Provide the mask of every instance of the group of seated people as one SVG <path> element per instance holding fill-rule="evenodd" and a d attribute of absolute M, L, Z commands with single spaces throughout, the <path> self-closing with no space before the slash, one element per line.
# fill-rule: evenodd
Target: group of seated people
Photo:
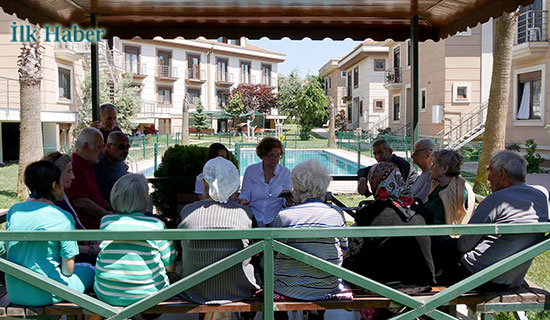
<path fill-rule="evenodd" d="M 487 223 L 510 223 L 548 221 L 548 191 L 525 184 L 526 164 L 524 159 L 512 152 L 501 151 L 492 158 L 488 169 L 492 193 L 475 208 L 475 196 L 470 186 L 460 175 L 463 158 L 458 152 L 451 150 L 436 150 L 432 140 L 419 140 L 412 157 L 422 170 L 421 176 L 408 162 L 395 155 L 386 140 L 374 142 L 373 149 L 377 164 L 360 171 L 359 192 L 373 195 L 373 199 L 355 213 L 355 226 L 370 226 Z M 331 178 L 327 168 L 315 159 L 299 163 L 292 171 L 278 163 L 285 152 L 282 143 L 276 138 L 266 137 L 257 145 L 256 152 L 261 161 L 246 168 L 241 187 L 238 170 L 229 159 L 229 151 L 223 145 L 213 144 L 209 149 L 203 171 L 197 178 L 196 191 L 202 199 L 184 207 L 180 213 L 179 229 L 247 229 L 257 227 L 282 228 L 345 228 L 346 220 L 343 210 L 324 201 Z M 174 277 L 175 247 L 173 241 L 104 241 L 97 247 L 72 241 L 48 242 L 8 242 L 8 259 L 83 292 L 93 287 L 98 298 L 112 305 L 126 306 L 162 289 L 179 276 L 184 277 L 250 245 L 251 240 L 182 240 L 182 271 Z M 147 211 L 149 191 L 144 175 L 127 173 L 118 178 L 105 198 L 98 188 L 99 176 L 93 175 L 92 163 L 97 162 L 104 147 L 102 133 L 87 127 L 78 138 L 72 161 L 66 155 L 50 155 L 25 169 L 25 182 L 31 192 L 29 200 L 13 206 L 7 216 L 7 230 L 73 230 L 78 227 L 108 230 L 161 230 L 166 228 L 161 221 Z M 388 285 L 417 285 L 450 284 L 478 271 L 539 241 L 542 234 L 520 235 L 472 235 L 456 237 L 409 237 L 348 239 L 331 237 L 314 239 L 278 239 L 288 245 Z M 341 279 L 279 253 L 274 253 L 274 289 L 277 299 L 319 300 L 324 299 L 352 299 L 351 289 Z M 181 295 L 187 300 L 202 304 L 219 304 L 246 299 L 258 293 L 262 285 L 262 261 L 253 257 L 184 291 Z M 61 299 L 7 275 L 8 296 L 13 303 L 36 306 L 52 304 Z M 499 285 L 516 285 L 521 283 L 530 264 L 528 262 L 492 280 Z M 74 188 L 76 181 L 86 184 L 88 194 L 82 186 Z M 322 314 L 311 314 L 308 319 L 322 318 Z M 129 145 L 119 148 L 117 140 L 112 147 L 128 150 Z M 79 260 L 77 255 L 84 252 L 89 255 Z M 86 204 L 87 210 L 78 210 Z"/>

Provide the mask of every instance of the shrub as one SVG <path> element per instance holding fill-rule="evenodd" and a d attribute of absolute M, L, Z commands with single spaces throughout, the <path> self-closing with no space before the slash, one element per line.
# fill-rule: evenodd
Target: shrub
<path fill-rule="evenodd" d="M 154 183 L 153 202 L 155 206 L 162 214 L 163 218 L 173 217 L 177 217 L 177 193 L 194 193 L 195 187 L 196 176 L 202 172 L 207 148 L 193 145 L 188 146 L 176 145 L 167 149 L 162 158 L 162 162 L 154 173 L 154 177 L 177 177 L 177 181 L 160 182 Z M 230 160 L 238 167 L 238 163 L 234 155 L 230 152 Z"/>
<path fill-rule="evenodd" d="M 527 173 L 546 173 L 546 171 L 539 166 L 546 160 L 538 153 L 536 153 L 536 149 L 537 145 L 534 141 L 534 139 L 528 139 L 525 144 L 526 152 L 525 158 L 527 162 Z"/>

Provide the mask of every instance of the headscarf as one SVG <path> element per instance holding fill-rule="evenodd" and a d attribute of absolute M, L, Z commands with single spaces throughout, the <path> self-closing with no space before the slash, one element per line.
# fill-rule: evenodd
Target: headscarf
<path fill-rule="evenodd" d="M 403 178 L 398 168 L 394 163 L 388 162 L 381 162 L 374 165 L 369 172 L 369 183 L 373 192 L 375 199 L 382 201 L 390 201 L 397 207 L 410 208 L 414 201 L 411 190 L 406 186 Z"/>
<path fill-rule="evenodd" d="M 210 160 L 204 165 L 203 172 L 203 177 L 209 185 L 209 195 L 214 201 L 226 204 L 231 195 L 237 191 L 240 185 L 240 178 L 237 169 L 233 163 L 221 157 L 217 157 Z"/>

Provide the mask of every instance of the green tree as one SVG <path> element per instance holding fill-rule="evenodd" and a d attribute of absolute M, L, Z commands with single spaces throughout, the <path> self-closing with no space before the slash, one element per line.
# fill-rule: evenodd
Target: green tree
<path fill-rule="evenodd" d="M 297 118 L 298 114 L 297 100 L 302 89 L 304 84 L 304 80 L 300 78 L 296 69 L 291 71 L 289 76 L 283 79 L 278 82 L 278 94 L 277 107 L 280 114 L 286 115 L 290 118 Z"/>
<path fill-rule="evenodd" d="M 245 106 L 242 100 L 242 93 L 238 91 L 231 96 L 231 97 L 226 107 L 224 107 L 224 110 L 229 113 L 235 116 L 237 116 L 245 112 Z"/>
<path fill-rule="evenodd" d="M 136 118 L 139 111 L 139 107 L 142 102 L 138 94 L 140 89 L 136 87 L 131 86 L 133 75 L 129 74 L 119 80 L 114 89 L 114 100 L 111 100 L 109 87 L 107 85 L 108 79 L 106 74 L 100 72 L 99 77 L 99 101 L 100 105 L 106 103 L 112 103 L 116 106 L 118 111 L 117 118 L 117 124 L 123 132 L 130 134 L 137 126 Z M 91 88 L 91 73 L 87 72 L 82 83 L 81 88 L 83 96 L 82 99 L 82 105 L 79 109 L 78 120 L 73 130 L 73 135 L 77 136 L 82 129 L 89 126 L 92 121 Z"/>
<path fill-rule="evenodd" d="M 204 129 L 208 129 L 210 127 L 207 121 L 207 117 L 208 117 L 204 112 L 204 106 L 203 108 L 202 103 L 199 99 L 195 114 L 194 115 L 194 125 L 196 129 L 197 129 L 199 133 L 198 134 L 199 140 L 201 135 L 200 131 Z"/>
<path fill-rule="evenodd" d="M 317 76 L 308 76 L 305 84 L 300 92 L 296 101 L 297 105 L 298 124 L 300 128 L 300 135 L 302 139 L 308 139 L 311 131 L 318 123 L 327 117 L 328 113 L 327 105 L 328 103 L 328 97 L 325 95 L 321 78 Z"/>

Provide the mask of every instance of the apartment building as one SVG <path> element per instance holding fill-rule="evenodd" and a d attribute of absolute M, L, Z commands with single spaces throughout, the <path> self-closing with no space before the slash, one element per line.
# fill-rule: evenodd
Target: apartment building
<path fill-rule="evenodd" d="M 455 148 L 480 136 L 484 132 L 485 106 L 488 100 L 492 70 L 493 30 L 493 20 L 438 42 L 428 41 L 419 43 L 419 130 L 420 136 L 445 137 L 447 146 Z M 384 87 L 389 91 L 389 126 L 395 133 L 402 134 L 409 132 L 412 115 L 411 60 L 411 41 L 399 42 L 388 40 L 381 44 L 389 49 L 389 61 L 384 78 Z M 465 121 L 468 119 L 476 121 Z"/>
<path fill-rule="evenodd" d="M 331 59 L 319 69 L 319 74 L 324 80 L 324 89 L 325 93 L 330 99 L 329 103 L 332 103 L 334 107 L 334 112 L 337 114 L 340 110 L 344 110 L 348 115 L 347 106 L 346 96 L 347 84 L 347 72 L 338 69 L 338 63 L 341 58 L 334 58 Z"/>
<path fill-rule="evenodd" d="M 386 113 L 388 109 L 388 92 L 384 87 L 384 76 L 388 60 L 388 47 L 383 46 L 378 42 L 367 39 L 338 61 L 338 69 L 346 73 L 346 85 L 345 94 L 343 98 L 346 102 L 346 112 L 350 129 L 360 129 L 364 131 L 375 131 L 374 125 L 381 123 L 387 118 Z"/>
<path fill-rule="evenodd" d="M 535 0 L 533 4 L 525 7 L 520 7 L 519 14 L 517 18 L 513 51 L 509 103 L 506 130 L 506 143 L 518 143 L 523 146 L 527 139 L 533 139 L 538 144 L 537 150 L 549 163 L 550 159 L 550 129 L 546 126 L 550 126 L 550 109 L 546 103 L 550 100 L 550 93 L 546 87 L 546 83 L 549 79 L 547 71 L 550 67 L 550 56 L 548 32 L 548 12 L 549 2 L 545 0 Z"/>
<path fill-rule="evenodd" d="M 212 117 L 212 130 L 225 132 L 228 128 L 228 117 L 224 115 L 223 108 L 228 102 L 227 93 L 231 88 L 240 84 L 263 84 L 277 90 L 278 63 L 284 62 L 286 58 L 284 54 L 268 51 L 247 43 L 247 39 L 243 38 L 236 40 L 230 40 L 223 38 L 212 40 L 201 38 L 194 40 L 179 39 L 169 40 L 158 39 L 152 40 L 123 40 L 115 38 L 112 43 L 115 67 L 121 69 L 123 73 L 132 72 L 134 76 L 134 85 L 140 86 L 143 104 L 138 115 L 140 126 L 155 125 L 161 134 L 181 132 L 183 103 L 187 95 L 190 106 L 190 113 L 193 114 L 200 99 L 205 111 Z M 274 111 L 272 117 L 278 117 Z M 268 115 L 266 122 L 270 120 Z"/>
<path fill-rule="evenodd" d="M 70 131 L 71 125 L 77 121 L 78 109 L 81 104 L 80 84 L 84 77 L 85 62 L 81 56 L 68 49 L 64 48 L 62 44 L 50 42 L 43 42 L 43 61 L 42 65 L 43 75 L 41 86 L 41 116 L 43 136 L 35 138 L 43 140 L 45 150 L 55 150 L 64 144 L 69 144 L 71 140 Z M 20 105 L 17 60 L 21 49 L 21 42 L 11 42 L 10 28 L 11 22 L 23 23 L 23 21 L 2 12 L 0 16 L 0 149 L 0 164 L 8 161 L 17 160 L 19 155 L 19 138 Z"/>

